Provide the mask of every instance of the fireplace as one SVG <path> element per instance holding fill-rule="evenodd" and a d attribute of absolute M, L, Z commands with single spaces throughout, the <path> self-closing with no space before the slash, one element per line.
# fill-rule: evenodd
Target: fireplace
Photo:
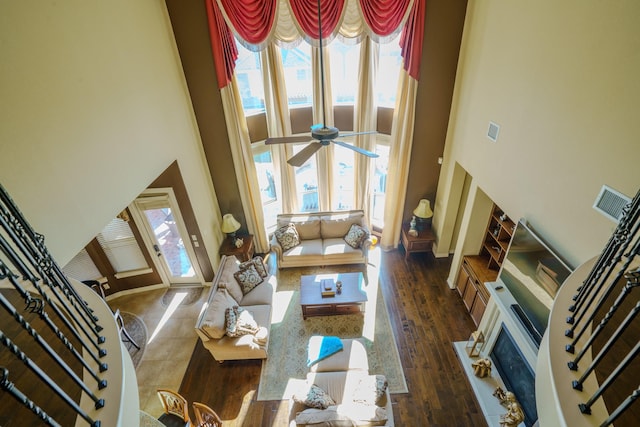
<path fill-rule="evenodd" d="M 525 425 L 528 427 L 532 426 L 538 418 L 537 413 L 535 391 L 535 376 L 533 371 L 527 362 L 508 329 L 502 323 L 501 327 L 489 356 L 494 366 L 497 370 L 507 390 L 514 393 L 525 414 Z"/>

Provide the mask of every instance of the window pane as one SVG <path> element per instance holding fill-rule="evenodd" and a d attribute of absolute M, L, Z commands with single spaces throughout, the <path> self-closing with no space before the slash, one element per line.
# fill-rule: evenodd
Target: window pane
<path fill-rule="evenodd" d="M 294 49 L 281 49 L 285 81 L 288 99 L 288 103 L 290 107 L 295 107 L 308 106 L 312 105 L 313 99 L 312 71 L 311 66 L 311 47 L 306 43 L 302 43 Z"/>
<path fill-rule="evenodd" d="M 314 212 L 319 210 L 318 185 L 318 180 L 316 156 L 315 153 L 305 164 L 295 169 L 296 190 L 298 198 L 298 202 L 301 212 Z M 298 144 L 292 147 L 295 155 L 306 146 L 306 144 Z"/>
<path fill-rule="evenodd" d="M 346 45 L 336 39 L 328 47 L 330 54 L 331 86 L 335 105 L 345 104 L 354 105 L 358 87 L 358 72 L 359 68 L 360 44 L 354 45 Z"/>
<path fill-rule="evenodd" d="M 380 156 L 375 159 L 375 168 L 374 179 L 372 184 L 373 188 L 373 198 L 372 221 L 377 227 L 382 228 L 384 227 L 384 213 L 386 186 L 389 152 L 390 148 L 387 141 L 386 145 L 380 141 L 380 136 L 377 139 L 375 152 Z"/>
<path fill-rule="evenodd" d="M 336 188 L 336 204 L 332 209 L 343 210 L 353 209 L 354 204 L 354 166 L 355 156 L 354 151 L 334 144 L 334 156 L 336 164 L 334 179 Z M 343 142 L 352 143 L 352 138 L 342 138 Z"/>
<path fill-rule="evenodd" d="M 254 161 L 256 168 L 263 210 L 265 225 L 267 229 L 275 227 L 278 213 L 281 213 L 281 204 L 277 192 L 275 178 L 275 170 L 271 152 L 269 148 L 262 145 L 258 146 L 254 149 Z"/>
<path fill-rule="evenodd" d="M 265 111 L 264 94 L 264 88 L 260 62 L 259 53 L 249 51 L 236 41 L 239 55 L 236 64 L 235 72 L 245 115 L 250 115 Z"/>
<path fill-rule="evenodd" d="M 394 108 L 395 106 L 396 94 L 400 68 L 402 63 L 401 50 L 397 39 L 390 43 L 380 44 L 380 53 L 376 89 L 376 99 L 379 106 Z"/>

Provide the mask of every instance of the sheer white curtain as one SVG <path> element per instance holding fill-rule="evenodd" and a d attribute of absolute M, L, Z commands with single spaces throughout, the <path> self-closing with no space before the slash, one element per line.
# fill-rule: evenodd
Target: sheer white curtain
<path fill-rule="evenodd" d="M 256 251 L 260 253 L 268 252 L 269 246 L 265 226 L 257 175 L 246 121 L 235 74 L 230 84 L 221 89 L 221 95 L 230 145 L 241 200 L 248 229 L 253 232 Z"/>
<path fill-rule="evenodd" d="M 267 123 L 268 135 L 272 137 L 291 136 L 291 127 L 289 115 L 288 100 L 280 49 L 271 42 L 260 54 L 264 86 L 265 100 L 265 112 Z M 286 162 L 294 154 L 290 144 L 277 144 L 271 146 L 274 154 L 274 166 L 280 181 L 280 197 L 283 213 L 298 212 L 298 201 L 296 195 L 294 168 Z"/>
<path fill-rule="evenodd" d="M 396 248 L 400 238 L 403 210 L 406 195 L 415 117 L 415 103 L 418 83 L 403 68 L 400 73 L 392 127 L 391 144 L 390 149 L 384 215 L 384 228 L 381 239 L 381 247 L 386 250 Z"/>
<path fill-rule="evenodd" d="M 375 130 L 377 122 L 377 111 L 375 99 L 376 73 L 378 69 L 379 45 L 366 36 L 363 40 L 360 50 L 359 73 L 358 71 L 359 83 L 358 93 L 354 108 L 354 132 L 363 132 Z M 357 209 L 363 209 L 370 224 L 371 189 L 372 175 L 374 160 L 364 155 L 356 155 L 354 171 L 355 180 L 354 205 Z M 355 145 L 375 153 L 375 136 L 371 134 L 366 134 L 355 137 Z"/>

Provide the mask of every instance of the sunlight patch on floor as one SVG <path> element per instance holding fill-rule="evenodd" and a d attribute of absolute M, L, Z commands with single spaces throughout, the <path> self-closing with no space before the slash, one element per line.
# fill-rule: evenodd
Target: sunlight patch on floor
<path fill-rule="evenodd" d="M 283 321 L 288 308 L 292 302 L 294 293 L 294 291 L 283 291 L 279 292 L 276 292 L 274 297 L 271 324 L 277 324 Z"/>
<path fill-rule="evenodd" d="M 187 295 L 187 292 L 177 292 L 165 311 L 162 317 L 148 341 L 147 344 L 151 343 L 153 340 L 171 317 L 177 308 Z"/>
<path fill-rule="evenodd" d="M 365 287 L 368 300 L 365 305 L 364 320 L 362 336 L 372 342 L 374 341 L 376 322 L 376 312 L 378 292 L 378 286 L 380 286 L 378 265 L 380 265 L 380 250 L 378 246 L 369 251 L 367 269 L 367 278 L 368 282 Z"/>

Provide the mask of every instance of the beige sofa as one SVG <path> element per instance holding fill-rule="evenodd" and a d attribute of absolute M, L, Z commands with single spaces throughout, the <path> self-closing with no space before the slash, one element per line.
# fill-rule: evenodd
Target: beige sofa
<path fill-rule="evenodd" d="M 357 339 L 342 339 L 343 350 L 313 365 L 302 388 L 311 384 L 315 384 L 329 394 L 336 404 L 323 409 L 311 408 L 302 403 L 296 401 L 295 395 L 289 400 L 289 427 L 311 426 L 315 427 L 338 426 L 394 426 L 394 421 L 392 405 L 388 387 L 384 393 L 384 398 L 377 403 L 381 406 L 371 403 L 366 404 L 359 401 L 364 397 L 362 385 L 368 380 L 373 379 L 368 370 L 368 360 L 365 346 Z"/>
<path fill-rule="evenodd" d="M 272 252 L 276 254 L 278 268 L 366 263 L 369 249 L 372 243 L 368 227 L 362 210 L 349 210 L 347 211 L 283 214 L 277 215 L 277 228 L 281 229 L 291 223 L 294 224 L 299 238 L 299 244 L 292 248 L 285 250 L 274 233 L 270 242 Z M 366 230 L 366 237 L 356 249 L 345 242 L 345 237 L 353 224 L 357 224 Z"/>
<path fill-rule="evenodd" d="M 263 278 L 262 282 L 250 291 L 244 294 L 234 275 L 240 268 L 240 263 L 235 256 L 223 256 L 218 270 L 215 276 L 205 308 L 198 318 L 195 329 L 203 344 L 210 352 L 217 361 L 248 359 L 267 359 L 268 337 L 270 328 L 273 296 L 276 285 L 276 277 L 269 274 Z M 235 304 L 248 311 L 260 328 L 260 332 L 230 338 L 226 333 L 225 316 L 224 309 Z M 267 265 L 264 270 L 268 273 Z"/>

